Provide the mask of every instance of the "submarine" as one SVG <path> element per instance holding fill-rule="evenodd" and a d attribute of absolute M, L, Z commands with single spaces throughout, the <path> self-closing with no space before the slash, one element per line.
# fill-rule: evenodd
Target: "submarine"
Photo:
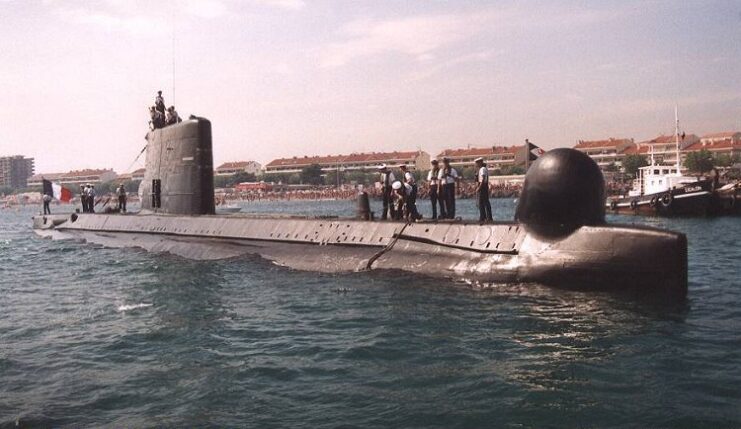
<path fill-rule="evenodd" d="M 549 151 L 532 164 L 526 176 L 513 221 L 487 224 L 457 220 L 410 222 L 373 220 L 370 214 L 367 194 L 359 195 L 359 215 L 354 218 L 236 214 L 219 215 L 215 211 L 211 122 L 204 118 L 191 116 L 188 120 L 146 133 L 146 173 L 139 190 L 142 206 L 140 212 L 132 214 L 106 213 L 81 213 L 33 216 L 33 228 L 38 235 L 55 239 L 74 239 L 109 247 L 136 247 L 155 252 L 167 252 L 187 258 L 209 260 L 255 255 L 291 269 L 333 273 L 375 270 L 400 270 L 430 277 L 443 277 L 482 285 L 535 283 L 554 287 L 590 291 L 612 291 L 677 300 L 685 299 L 687 294 L 687 240 L 685 234 L 648 227 L 607 224 L 605 218 L 605 188 L 602 173 L 590 157 L 573 149 L 557 149 Z"/>

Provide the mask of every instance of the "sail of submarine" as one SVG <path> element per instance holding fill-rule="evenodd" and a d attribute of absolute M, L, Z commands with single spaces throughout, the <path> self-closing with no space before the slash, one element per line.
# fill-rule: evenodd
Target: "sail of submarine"
<path fill-rule="evenodd" d="M 481 225 L 464 221 L 411 223 L 297 216 L 215 215 L 211 123 L 206 118 L 192 117 L 181 123 L 147 133 L 146 172 L 140 187 L 142 210 L 136 214 L 85 214 L 34 216 L 34 229 L 41 235 L 57 238 L 76 238 L 110 247 L 138 247 L 153 251 L 168 252 L 192 259 L 217 259 L 255 253 L 280 265 L 302 270 L 332 272 L 397 269 L 435 277 L 443 277 L 483 283 L 536 283 L 572 289 L 621 291 L 683 300 L 687 294 L 687 242 L 684 234 L 654 228 L 606 224 L 604 182 L 601 171 L 590 157 L 571 149 L 554 149 L 541 157 L 529 168 L 517 207 L 515 221 Z"/>

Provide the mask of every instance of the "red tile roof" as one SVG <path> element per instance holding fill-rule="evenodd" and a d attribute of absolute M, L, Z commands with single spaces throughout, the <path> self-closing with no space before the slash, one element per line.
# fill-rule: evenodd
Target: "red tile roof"
<path fill-rule="evenodd" d="M 738 134 L 741 134 L 741 132 L 737 131 L 725 131 L 727 132 L 723 132 L 713 133 L 702 136 L 703 139 L 726 138 L 731 138 Z"/>
<path fill-rule="evenodd" d="M 512 146 L 508 147 L 498 146 L 493 146 L 491 147 L 479 148 L 449 149 L 445 150 L 438 155 L 438 158 L 447 157 L 453 158 L 468 157 L 476 157 L 480 156 L 483 157 L 501 154 L 514 154 L 523 149 L 524 146 Z"/>
<path fill-rule="evenodd" d="M 628 147 L 621 153 L 628 155 L 635 154 L 647 154 L 649 150 L 649 146 L 647 145 L 632 145 Z"/>
<path fill-rule="evenodd" d="M 228 162 L 224 163 L 215 169 L 218 169 L 216 170 L 225 169 L 232 169 L 243 168 L 247 167 L 250 163 L 252 161 L 241 161 L 237 162 Z"/>
<path fill-rule="evenodd" d="M 338 155 L 284 158 L 276 159 L 267 164 L 267 167 L 293 167 L 306 166 L 314 164 L 324 165 L 331 164 L 364 163 L 377 163 L 393 161 L 412 161 L 418 154 L 417 150 L 410 152 L 395 152 L 373 153 L 357 153 L 346 155 Z"/>
<path fill-rule="evenodd" d="M 610 148 L 624 145 L 628 145 L 633 143 L 633 139 L 621 138 L 610 138 L 606 140 L 590 141 L 584 141 L 580 140 L 574 148 L 578 149 L 597 148 L 610 147 Z"/>
<path fill-rule="evenodd" d="M 664 144 L 675 143 L 675 135 L 661 135 L 657 137 L 648 141 L 643 142 L 641 143 L 648 144 Z M 693 134 L 686 134 L 683 140 L 681 136 L 679 137 L 680 145 L 684 139 L 684 141 L 691 140 L 695 140 L 699 138 Z"/>
<path fill-rule="evenodd" d="M 96 176 L 104 174 L 113 171 L 110 169 L 85 169 L 81 170 L 74 170 L 63 174 L 63 177 L 67 178 L 85 176 Z"/>
<path fill-rule="evenodd" d="M 686 151 L 697 151 L 705 149 L 710 151 L 717 150 L 729 149 L 734 148 L 741 151 L 741 142 L 734 142 L 734 140 L 730 138 L 721 140 L 712 142 L 704 144 L 701 142 L 696 142 L 684 149 Z"/>

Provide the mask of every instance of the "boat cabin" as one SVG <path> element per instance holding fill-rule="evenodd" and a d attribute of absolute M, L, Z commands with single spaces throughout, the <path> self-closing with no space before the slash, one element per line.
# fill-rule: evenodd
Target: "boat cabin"
<path fill-rule="evenodd" d="M 629 192 L 629 196 L 639 196 L 660 193 L 698 181 L 696 177 L 682 175 L 681 171 L 678 170 L 676 166 L 656 165 L 650 165 L 639 168 L 638 178 L 633 181 L 633 189 Z"/>

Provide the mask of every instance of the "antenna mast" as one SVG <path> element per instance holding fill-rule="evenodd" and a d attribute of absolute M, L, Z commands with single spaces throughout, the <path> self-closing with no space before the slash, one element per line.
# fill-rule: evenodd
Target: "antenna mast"
<path fill-rule="evenodd" d="M 172 8 L 171 13 L 171 74 L 172 92 L 171 97 L 173 107 L 175 104 L 175 8 Z"/>
<path fill-rule="evenodd" d="M 675 134 L 676 164 L 677 174 L 679 174 L 681 165 L 680 160 L 680 156 L 679 133 L 679 128 L 678 111 L 678 107 L 675 103 Z"/>

